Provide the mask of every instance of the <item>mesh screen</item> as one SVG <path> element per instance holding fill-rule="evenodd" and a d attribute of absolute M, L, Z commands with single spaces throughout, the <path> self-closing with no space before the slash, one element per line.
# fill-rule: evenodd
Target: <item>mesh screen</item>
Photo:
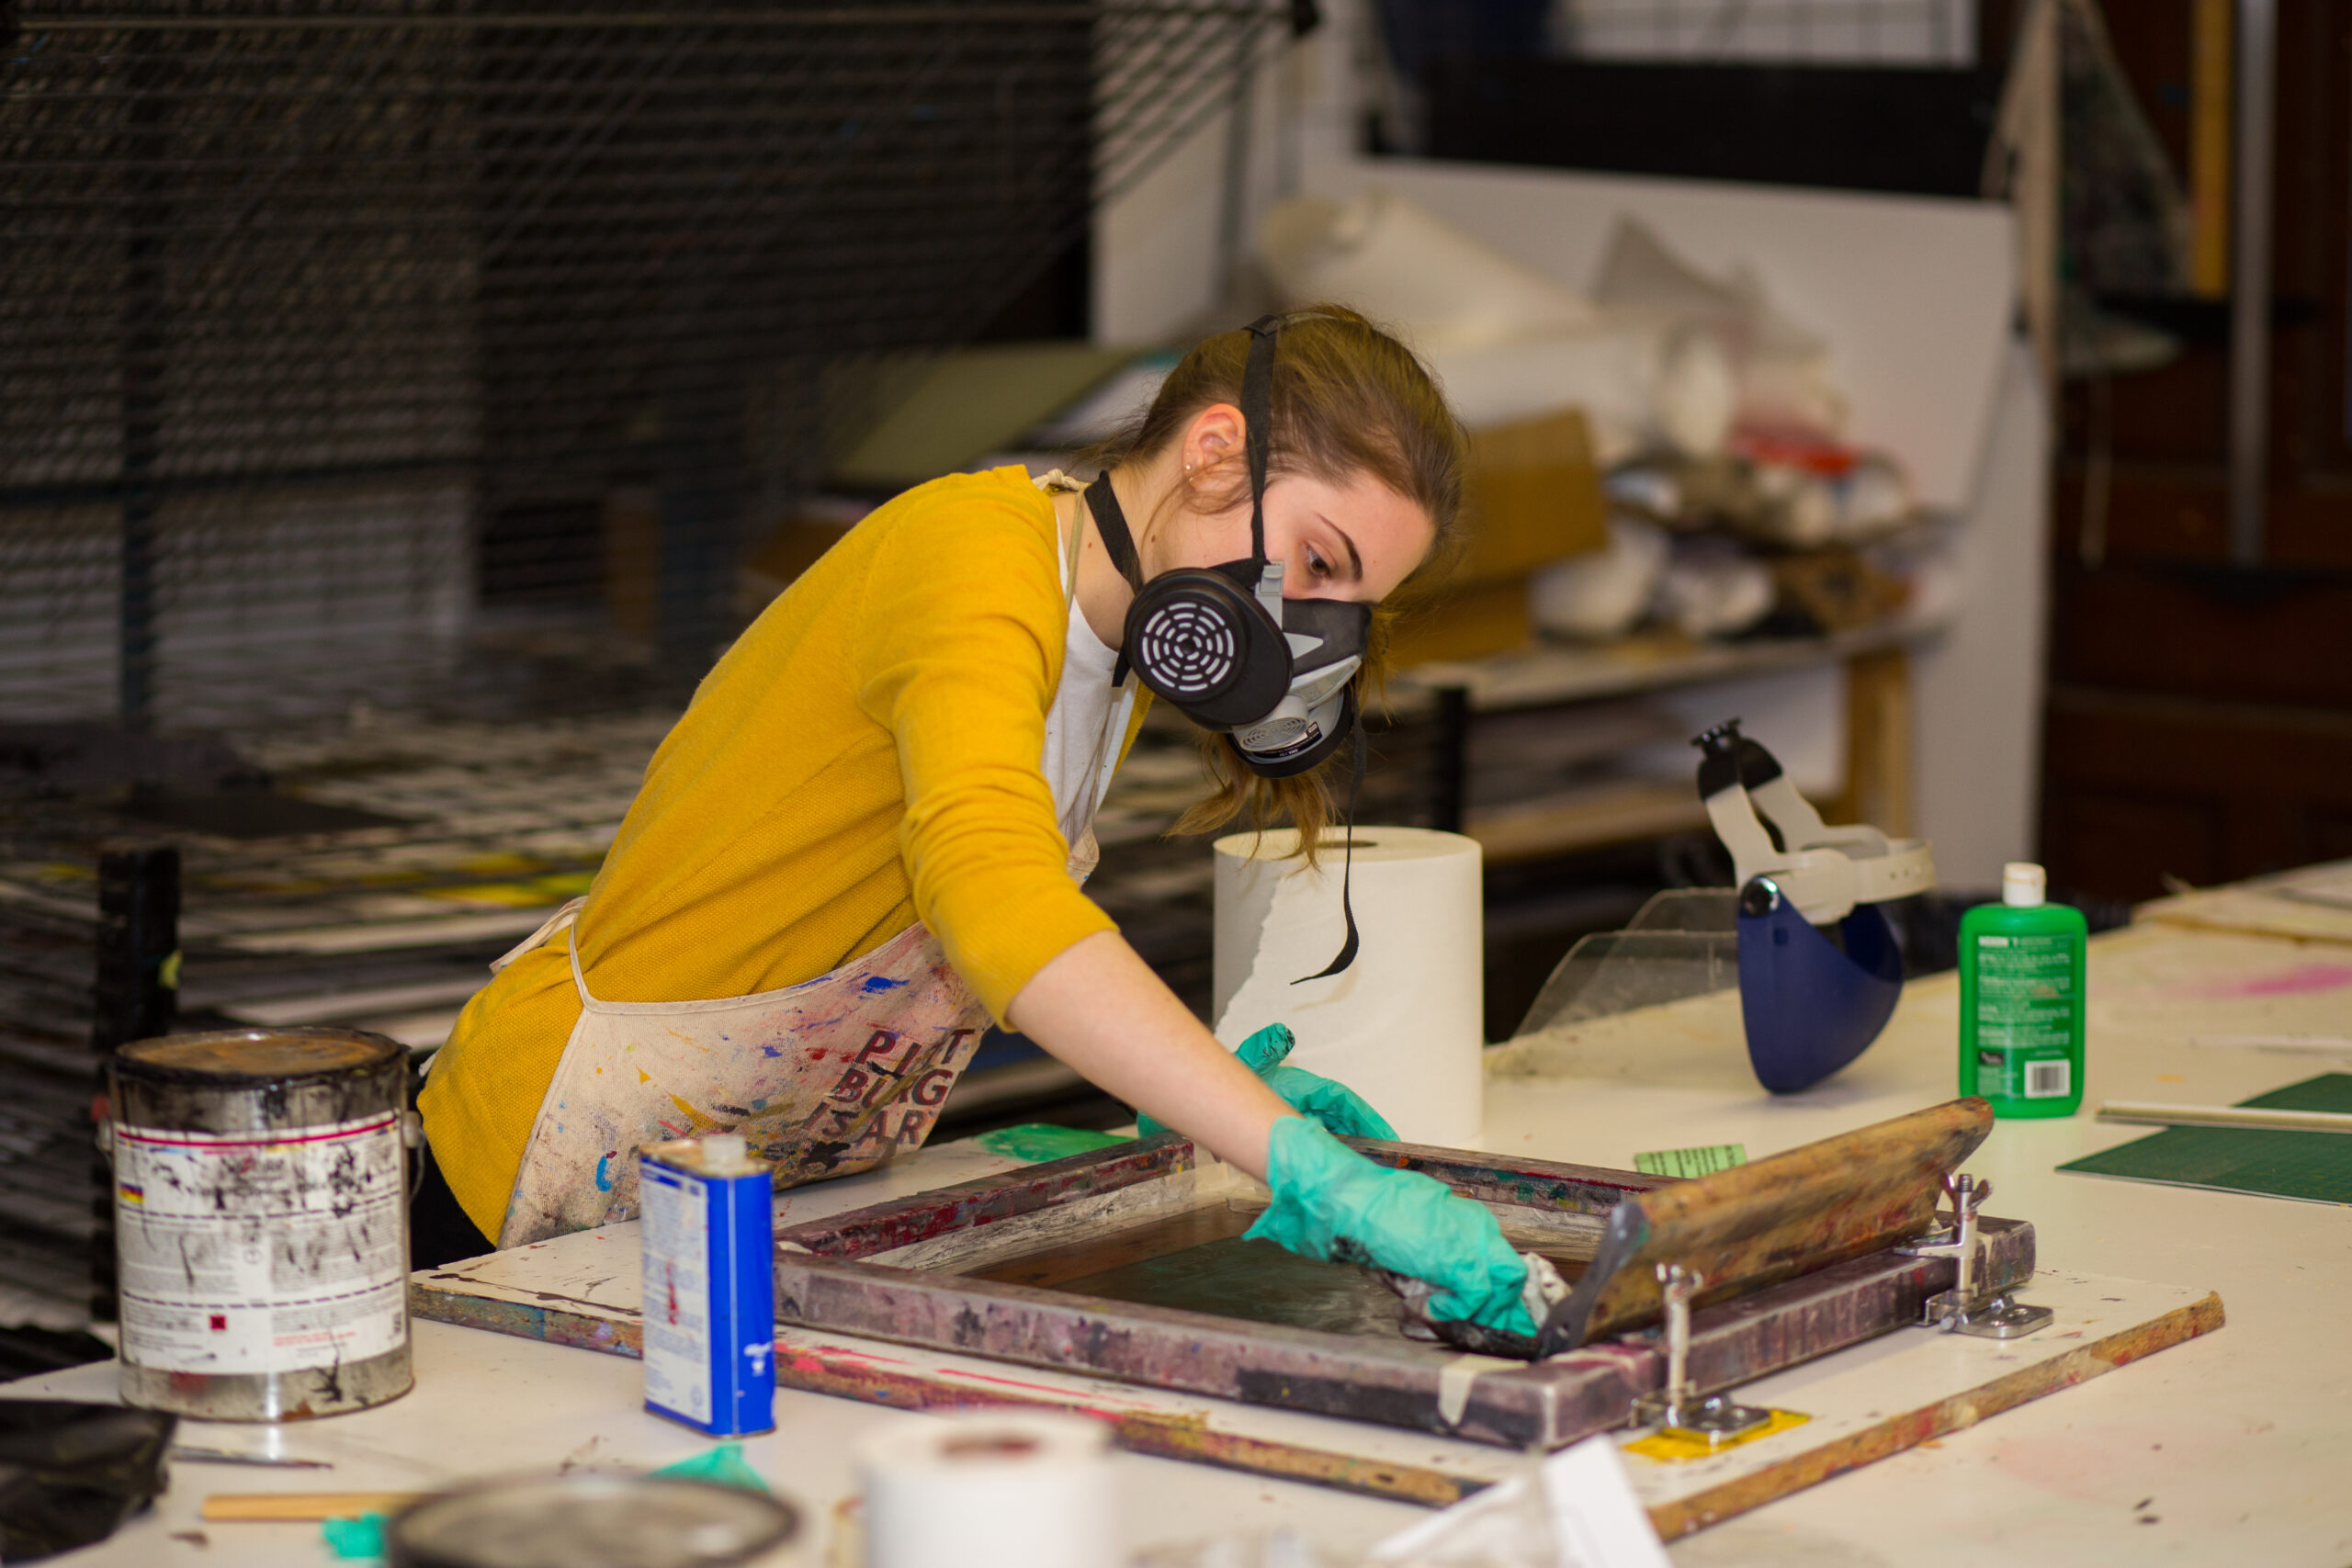
<path fill-rule="evenodd" d="M 533 629 L 618 594 L 660 666 L 696 673 L 729 633 L 734 563 L 749 535 L 821 475 L 827 445 L 863 417 L 858 366 L 965 340 L 1084 234 L 1090 211 L 1228 100 L 1236 79 L 1291 34 L 1288 4 L 722 4 L 665 12 L 609 0 L 390 0 L 340 5 L 130 1 L 0 13 L 0 714 L 242 724 L 432 696 L 476 664 L 486 631 L 531 651 Z M 592 635 L 571 653 L 612 660 L 611 638 Z"/>

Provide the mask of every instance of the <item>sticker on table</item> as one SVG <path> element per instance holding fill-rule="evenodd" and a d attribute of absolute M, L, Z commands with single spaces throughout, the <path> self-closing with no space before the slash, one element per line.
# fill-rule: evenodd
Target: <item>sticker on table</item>
<path fill-rule="evenodd" d="M 1634 1169 L 1643 1174 L 1678 1179 L 1694 1179 L 1741 1166 L 1748 1162 L 1743 1144 L 1728 1144 L 1637 1153 L 1634 1156 Z"/>

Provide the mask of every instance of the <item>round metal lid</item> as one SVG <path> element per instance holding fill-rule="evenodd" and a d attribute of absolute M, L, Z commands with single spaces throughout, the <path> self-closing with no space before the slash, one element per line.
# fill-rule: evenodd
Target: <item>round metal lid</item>
<path fill-rule="evenodd" d="M 733 1568 L 785 1545 L 797 1530 L 796 1511 L 772 1495 L 734 1487 L 681 1479 L 578 1473 L 491 1482 L 420 1502 L 396 1516 L 385 1532 L 390 1568 Z"/>
<path fill-rule="evenodd" d="M 357 1031 L 323 1028 L 251 1028 L 175 1034 L 134 1042 L 122 1047 L 112 1066 L 118 1074 L 149 1081 L 223 1085 L 281 1083 L 288 1079 L 325 1076 L 406 1061 L 407 1048 L 386 1036 Z"/>

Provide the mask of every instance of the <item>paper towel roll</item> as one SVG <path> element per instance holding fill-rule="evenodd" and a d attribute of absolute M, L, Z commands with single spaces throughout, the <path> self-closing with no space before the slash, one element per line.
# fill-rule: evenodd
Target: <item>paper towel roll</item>
<path fill-rule="evenodd" d="M 1286 1023 L 1298 1040 L 1290 1062 L 1347 1084 L 1380 1111 L 1407 1141 L 1458 1147 L 1476 1139 L 1482 1121 L 1483 979 L 1481 853 L 1475 840 L 1425 829 L 1364 825 L 1354 830 L 1352 903 L 1362 942 L 1356 962 L 1338 976 L 1293 984 L 1327 967 L 1344 940 L 1341 851 L 1335 833 L 1318 869 L 1286 857 L 1297 842 L 1291 829 L 1217 840 L 1216 848 L 1214 984 L 1217 1037 L 1230 1048 L 1267 1023 Z"/>
<path fill-rule="evenodd" d="M 1076 1416 L 975 1414 L 952 1416 L 914 1428 L 896 1423 L 856 1444 L 856 1464 L 864 1498 L 865 1568 L 1115 1568 L 1122 1556 L 1106 1427 Z"/>

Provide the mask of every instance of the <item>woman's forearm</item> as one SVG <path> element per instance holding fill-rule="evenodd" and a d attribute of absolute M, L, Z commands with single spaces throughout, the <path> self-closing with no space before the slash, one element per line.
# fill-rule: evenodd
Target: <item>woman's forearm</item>
<path fill-rule="evenodd" d="M 1215 1039 L 1117 933 L 1103 931 L 1081 939 L 1044 965 L 1015 996 L 1006 1012 L 1012 1026 L 1100 1088 L 1186 1134 L 1221 1158 L 1263 1179 L 1272 1126 L 1292 1110 Z"/>

